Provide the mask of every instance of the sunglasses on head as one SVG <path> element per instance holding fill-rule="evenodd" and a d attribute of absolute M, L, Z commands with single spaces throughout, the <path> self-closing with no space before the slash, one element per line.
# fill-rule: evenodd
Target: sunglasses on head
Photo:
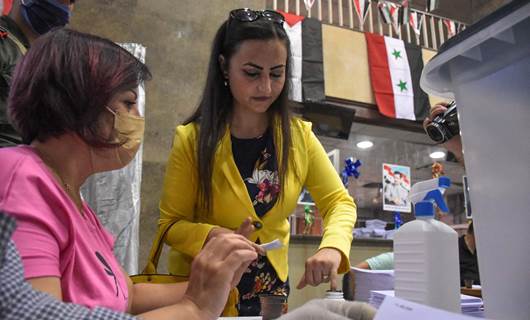
<path fill-rule="evenodd" d="M 237 20 L 241 22 L 251 22 L 255 21 L 259 19 L 265 19 L 282 25 L 285 20 L 283 16 L 279 13 L 275 11 L 271 10 L 267 10 L 259 11 L 253 10 L 246 8 L 241 9 L 236 9 L 231 11 L 229 16 L 231 20 L 232 19 Z"/>

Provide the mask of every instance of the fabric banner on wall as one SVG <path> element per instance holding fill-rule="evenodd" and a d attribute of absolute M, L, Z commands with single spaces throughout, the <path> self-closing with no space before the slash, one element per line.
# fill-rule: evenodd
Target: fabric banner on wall
<path fill-rule="evenodd" d="M 303 102 L 302 95 L 302 22 L 305 16 L 301 16 L 280 12 L 285 18 L 284 28 L 290 40 L 291 58 L 291 76 L 289 80 L 291 81 L 291 89 L 289 95 L 289 99 L 298 102 Z"/>
<path fill-rule="evenodd" d="M 302 23 L 302 81 L 303 99 L 307 102 L 314 102 L 325 101 L 323 56 L 322 39 L 322 24 L 319 20 L 311 18 L 306 18 Z"/>
<path fill-rule="evenodd" d="M 140 192 L 142 168 L 142 152 L 143 146 L 141 146 L 135 157 L 128 166 L 119 170 L 95 174 L 88 179 L 82 187 L 81 192 L 84 199 L 96 213 L 101 222 L 115 236 L 114 252 L 120 263 L 129 274 L 138 274 L 138 268 L 140 202 Z M 119 44 L 143 62 L 145 61 L 145 47 L 135 43 Z M 145 91 L 142 84 L 138 89 L 138 100 L 137 104 L 141 115 L 145 115 Z"/>
<path fill-rule="evenodd" d="M 419 81 L 423 67 L 423 63 L 421 49 L 414 45 L 406 44 L 401 40 L 370 33 L 365 33 L 367 44 L 368 58 L 370 70 L 370 76 L 377 106 L 380 112 L 387 117 L 412 120 L 423 120 L 429 111 L 429 103 L 428 96 L 423 92 L 419 86 Z"/>
<path fill-rule="evenodd" d="M 284 28 L 289 37 L 291 44 L 291 90 L 289 96 L 291 100 L 299 102 L 316 102 L 325 100 L 322 41 L 322 23 L 316 19 L 309 18 L 279 11 L 285 18 Z"/>

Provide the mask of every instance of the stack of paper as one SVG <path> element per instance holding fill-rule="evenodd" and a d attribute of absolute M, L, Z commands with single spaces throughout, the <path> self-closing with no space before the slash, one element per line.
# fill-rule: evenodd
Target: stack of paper
<path fill-rule="evenodd" d="M 480 317 L 483 317 L 483 302 L 481 298 L 471 296 L 467 295 L 461 294 L 461 305 L 462 313 L 468 315 Z M 395 293 L 394 290 L 375 290 L 370 293 L 369 303 L 375 307 L 375 308 L 379 308 L 384 301 L 385 297 L 389 296 L 394 297 Z"/>
<path fill-rule="evenodd" d="M 465 315 L 453 313 L 443 310 L 427 306 L 390 296 L 386 296 L 375 317 L 374 320 L 422 320 L 426 319 L 433 320 L 474 320 L 467 314 Z"/>
<path fill-rule="evenodd" d="M 350 269 L 354 272 L 355 291 L 355 295 L 354 297 L 356 301 L 361 301 L 368 302 L 370 298 L 370 292 L 373 290 L 389 290 L 394 289 L 394 270 L 373 270 L 361 269 L 353 267 Z"/>
<path fill-rule="evenodd" d="M 387 224 L 385 221 L 377 219 L 374 219 L 365 221 L 366 227 L 362 228 L 354 228 L 354 238 L 381 238 L 385 239 L 387 233 L 385 229 Z"/>

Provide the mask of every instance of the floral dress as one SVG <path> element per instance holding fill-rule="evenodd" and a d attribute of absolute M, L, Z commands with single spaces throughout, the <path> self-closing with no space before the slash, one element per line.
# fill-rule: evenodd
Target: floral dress
<path fill-rule="evenodd" d="M 240 139 L 232 136 L 232 150 L 235 162 L 246 186 L 257 216 L 262 217 L 275 205 L 280 189 L 277 163 L 272 131 L 269 127 L 263 136 L 251 139 Z M 238 287 L 240 298 L 238 309 L 240 316 L 259 316 L 260 310 L 259 294 L 282 294 L 287 296 L 290 290 L 288 281 L 282 282 L 278 277 L 274 269 L 266 256 L 259 256 L 258 260 L 252 263 L 243 275 Z"/>

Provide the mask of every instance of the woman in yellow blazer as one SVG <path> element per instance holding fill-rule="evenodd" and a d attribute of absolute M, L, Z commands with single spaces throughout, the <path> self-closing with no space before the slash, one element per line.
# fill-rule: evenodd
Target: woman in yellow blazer
<path fill-rule="evenodd" d="M 192 260 L 209 240 L 222 233 L 242 233 L 252 241 L 265 243 L 278 239 L 284 244 L 281 249 L 270 251 L 246 269 L 238 286 L 240 297 L 239 316 L 259 315 L 260 310 L 258 294 L 268 293 L 289 294 L 287 253 L 290 233 L 288 218 L 295 209 L 301 190 L 305 186 L 312 196 L 323 218 L 324 226 L 323 238 L 318 251 L 306 261 L 305 272 L 297 287 L 330 282 L 335 289 L 337 273 L 349 271 L 349 254 L 356 215 L 356 207 L 327 156 L 325 151 L 311 129 L 311 124 L 290 116 L 287 106 L 290 66 L 290 41 L 282 26 L 283 17 L 275 11 L 233 10 L 218 31 L 213 43 L 206 85 L 198 110 L 184 125 L 177 127 L 171 154 L 168 161 L 160 207 L 160 226 L 174 223 L 165 240 L 172 247 L 169 260 L 169 271 L 174 274 L 187 275 Z"/>

